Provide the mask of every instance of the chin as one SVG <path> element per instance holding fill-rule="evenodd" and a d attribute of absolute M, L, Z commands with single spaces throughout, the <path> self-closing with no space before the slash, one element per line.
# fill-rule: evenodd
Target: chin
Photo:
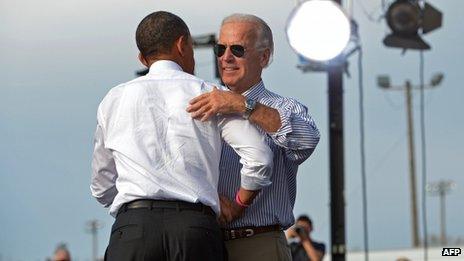
<path fill-rule="evenodd" d="M 225 85 L 230 86 L 232 86 L 237 82 L 232 79 L 230 79 L 227 77 L 223 77 L 222 80 Z"/>

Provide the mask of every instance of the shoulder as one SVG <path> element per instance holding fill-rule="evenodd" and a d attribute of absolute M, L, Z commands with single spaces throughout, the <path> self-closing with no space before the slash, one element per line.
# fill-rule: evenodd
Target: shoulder
<path fill-rule="evenodd" d="M 325 248 L 325 244 L 321 242 L 314 241 L 312 242 L 314 247 L 314 248 L 323 252 L 325 252 L 326 246 Z"/>
<path fill-rule="evenodd" d="M 149 81 L 148 76 L 141 76 L 126 82 L 122 83 L 111 88 L 107 93 L 99 104 L 98 111 L 105 113 L 111 113 L 120 103 L 124 96 L 130 95 L 134 95 L 140 91 L 140 86 L 143 86 L 143 83 Z"/>
<path fill-rule="evenodd" d="M 126 87 L 128 83 L 122 83 L 110 89 L 107 93 L 102 100 L 99 105 L 99 110 L 104 110 L 106 109 L 119 100 Z"/>
<path fill-rule="evenodd" d="M 227 87 L 222 85 L 219 83 L 214 83 L 203 80 L 202 81 L 203 91 L 206 92 L 212 91 L 215 88 L 222 91 L 231 91 Z"/>

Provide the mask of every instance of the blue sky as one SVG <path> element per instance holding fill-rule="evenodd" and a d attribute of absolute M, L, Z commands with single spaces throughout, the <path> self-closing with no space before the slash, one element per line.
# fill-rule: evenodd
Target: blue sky
<path fill-rule="evenodd" d="M 108 90 L 119 83 L 133 78 L 135 70 L 142 67 L 136 60 L 137 53 L 134 38 L 135 27 L 145 15 L 156 10 L 166 10 L 177 14 L 185 20 L 194 35 L 216 32 L 223 17 L 235 12 L 253 13 L 265 19 L 273 29 L 276 46 L 274 61 L 264 72 L 263 78 L 268 88 L 283 95 L 296 98 L 308 106 L 322 133 L 322 139 L 314 155 L 300 167 L 295 215 L 306 213 L 313 217 L 316 228 L 314 238 L 329 242 L 330 229 L 328 187 L 327 76 L 323 73 L 303 73 L 296 68 L 297 58 L 287 43 L 284 30 L 287 18 L 296 1 L 222 1 L 77 1 L 22 1 L 2 0 L 0 4 L 0 80 L 0 198 L 2 231 L 0 235 L 0 260 L 42 260 L 51 255 L 57 243 L 66 241 L 75 260 L 91 260 L 91 238 L 85 227 L 87 220 L 97 219 L 105 223 L 99 234 L 99 253 L 103 255 L 113 218 L 90 196 L 89 185 L 93 134 L 96 121 L 95 114 L 98 104 Z M 419 84 L 419 54 L 412 51 L 402 55 L 400 49 L 386 49 L 381 42 L 388 30 L 384 19 L 379 23 L 368 21 L 361 7 L 375 16 L 380 14 L 381 0 L 358 0 L 354 3 L 354 17 L 358 21 L 363 49 L 366 125 L 367 181 L 370 246 L 374 249 L 407 248 L 410 244 L 407 143 L 404 98 L 402 93 L 383 91 L 376 86 L 376 75 L 389 73 L 393 84 L 400 85 L 407 79 Z M 464 2 L 432 0 L 432 4 L 444 13 L 443 28 L 424 36 L 434 49 L 425 53 L 425 82 L 436 72 L 443 72 L 446 76 L 441 86 L 426 93 L 427 172 L 429 181 L 452 179 L 458 184 L 447 199 L 448 235 L 464 237 L 463 217 L 464 179 L 461 165 L 464 155 L 463 89 L 461 82 L 464 55 L 461 12 Z M 345 167 L 346 182 L 347 244 L 350 249 L 362 249 L 361 191 L 359 149 L 358 77 L 357 58 L 356 54 L 349 59 L 351 78 L 345 77 Z M 197 75 L 213 81 L 212 55 L 210 50 L 196 50 Z M 439 234 L 438 198 L 428 196 L 429 233 Z M 420 173 L 419 93 L 414 93 L 414 108 L 418 178 Z"/>

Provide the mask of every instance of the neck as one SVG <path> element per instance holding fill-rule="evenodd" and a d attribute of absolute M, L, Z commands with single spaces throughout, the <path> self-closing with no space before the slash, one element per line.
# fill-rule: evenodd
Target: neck
<path fill-rule="evenodd" d="M 154 63 L 161 60 L 168 60 L 176 63 L 185 71 L 182 61 L 178 58 L 180 57 L 176 57 L 173 55 L 159 55 L 156 57 L 154 57 L 150 59 L 147 61 L 148 65 L 147 64 L 148 68 Z"/>

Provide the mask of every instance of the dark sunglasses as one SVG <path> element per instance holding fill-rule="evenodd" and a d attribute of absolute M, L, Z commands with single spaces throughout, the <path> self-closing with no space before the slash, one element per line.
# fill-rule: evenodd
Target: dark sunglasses
<path fill-rule="evenodd" d="M 245 52 L 245 48 L 243 46 L 239 45 L 230 45 L 230 50 L 234 56 L 239 58 L 244 56 Z M 222 44 L 216 44 L 213 49 L 216 56 L 219 57 L 223 56 L 227 48 L 227 46 Z"/>

